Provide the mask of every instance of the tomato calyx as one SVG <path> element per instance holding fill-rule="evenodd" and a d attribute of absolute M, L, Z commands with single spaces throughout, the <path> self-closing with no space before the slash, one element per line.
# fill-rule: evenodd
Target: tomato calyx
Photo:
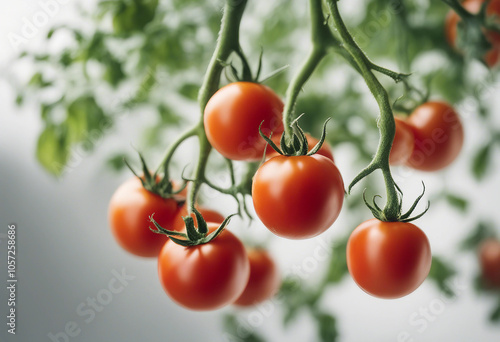
<path fill-rule="evenodd" d="M 192 208 L 195 215 L 198 226 L 197 229 L 193 218 L 189 215 L 181 218 L 184 220 L 186 228 L 186 233 L 168 230 L 160 226 L 153 218 L 154 214 L 150 216 L 150 221 L 156 228 L 156 230 L 150 227 L 150 230 L 155 233 L 166 235 L 175 243 L 185 247 L 195 246 L 208 243 L 216 238 L 226 227 L 229 224 L 230 220 L 235 214 L 229 216 L 221 223 L 219 227 L 209 234 L 208 226 L 207 223 L 200 212 L 196 208 Z"/>
<path fill-rule="evenodd" d="M 261 136 L 271 147 L 274 150 L 281 155 L 286 156 L 312 156 L 320 150 L 326 138 L 326 126 L 330 119 L 329 118 L 324 122 L 321 137 L 317 144 L 309 152 L 309 145 L 305 133 L 298 123 L 298 120 L 305 114 L 302 114 L 292 122 L 290 126 L 292 127 L 293 133 L 291 141 L 287 141 L 286 133 L 281 134 L 280 144 L 279 148 L 272 140 L 272 133 L 268 138 L 261 130 L 262 122 L 259 127 L 259 132 Z M 266 157 L 266 152 L 264 152 L 264 161 Z"/>
<path fill-rule="evenodd" d="M 423 216 L 428 210 L 430 206 L 430 201 L 427 202 L 427 205 L 424 211 L 414 216 L 411 216 L 418 204 L 422 198 L 425 192 L 425 185 L 422 181 L 423 188 L 422 192 L 416 199 L 411 206 L 404 214 L 402 208 L 403 194 L 401 190 L 397 187 L 399 194 L 399 201 L 397 211 L 395 217 L 388 217 L 382 208 L 377 204 L 376 199 L 383 197 L 379 195 L 375 195 L 372 200 L 372 204 L 369 203 L 366 198 L 366 189 L 364 190 L 363 195 L 363 199 L 366 205 L 370 210 L 375 218 L 380 221 L 389 222 L 410 222 L 415 220 Z"/>
<path fill-rule="evenodd" d="M 138 153 L 141 161 L 142 169 L 142 176 L 139 175 L 128 162 L 124 158 L 124 162 L 134 175 L 140 180 L 142 185 L 145 189 L 166 199 L 169 198 L 173 198 L 180 193 L 186 188 L 187 183 L 188 182 L 184 181 L 179 189 L 174 191 L 173 188 L 173 184 L 167 176 L 160 178 L 157 172 L 152 173 L 149 169 L 144 158 L 141 153 Z M 185 199 L 178 198 L 177 201 L 180 205 L 184 204 Z"/>
<path fill-rule="evenodd" d="M 273 71 L 269 74 L 263 78 L 259 80 L 262 68 L 263 48 L 261 48 L 258 61 L 257 71 L 255 72 L 255 76 L 253 76 L 252 70 L 244 53 L 242 49 L 241 48 L 233 50 L 239 58 L 241 62 L 241 72 L 239 72 L 232 62 L 228 62 L 219 60 L 219 63 L 225 68 L 224 71 L 226 77 L 231 83 L 238 82 L 245 82 L 262 83 L 274 77 L 285 70 L 289 67 L 289 65 L 285 65 Z"/>

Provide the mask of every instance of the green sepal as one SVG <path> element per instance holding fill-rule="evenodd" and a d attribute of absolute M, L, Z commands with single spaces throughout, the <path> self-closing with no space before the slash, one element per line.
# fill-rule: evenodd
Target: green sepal
<path fill-rule="evenodd" d="M 145 160 L 142 154 L 138 152 L 142 167 L 143 177 L 140 176 L 128 162 L 125 158 L 124 162 L 134 175 L 140 180 L 143 187 L 147 190 L 153 193 L 158 195 L 163 198 L 171 198 L 178 194 L 184 190 L 187 184 L 186 179 L 178 190 L 174 191 L 172 182 L 168 178 L 167 176 L 162 177 L 158 183 L 156 180 L 158 175 L 157 172 L 152 173 L 149 169 Z M 181 205 L 185 202 L 178 199 L 175 200 Z"/>
<path fill-rule="evenodd" d="M 150 222 L 154 224 L 154 225 L 157 229 L 156 230 L 150 227 L 150 230 L 155 233 L 159 234 L 168 235 L 169 237 L 174 236 L 178 236 L 182 237 L 187 238 L 187 236 L 186 234 L 175 231 L 168 230 L 162 227 L 155 221 L 153 217 L 154 213 L 150 216 Z"/>
<path fill-rule="evenodd" d="M 306 154 L 308 155 L 312 155 L 316 153 L 320 150 L 322 146 L 325 141 L 326 137 L 326 128 L 327 124 L 331 118 L 329 118 L 331 117 L 327 118 L 323 125 L 323 128 L 321 136 L 319 142 Z"/>
<path fill-rule="evenodd" d="M 219 235 L 220 235 L 229 223 L 231 218 L 237 214 L 232 214 L 226 218 L 216 230 L 207 235 L 207 232 L 203 233 L 195 227 L 193 218 L 191 216 L 183 217 L 186 227 L 187 234 L 177 232 L 168 230 L 160 226 L 153 218 L 153 216 L 150 217 L 150 221 L 154 224 L 157 229 L 156 231 L 150 228 L 153 232 L 166 235 L 170 238 L 171 241 L 182 246 L 187 247 L 195 246 L 205 244 L 211 242 Z M 194 208 L 194 212 L 197 219 L 198 225 L 207 227 L 206 222 L 198 211 Z"/>
<path fill-rule="evenodd" d="M 259 132 L 262 138 L 278 153 L 285 156 L 312 156 L 320 150 L 326 138 L 326 126 L 330 118 L 327 119 L 324 124 L 321 138 L 311 151 L 309 151 L 309 147 L 305 133 L 299 125 L 298 120 L 305 114 L 302 114 L 294 120 L 290 125 L 292 129 L 293 133 L 290 141 L 287 141 L 286 134 L 282 133 L 280 140 L 280 148 L 271 140 L 272 134 L 268 137 L 263 134 L 261 127 L 264 121 L 259 125 Z"/>

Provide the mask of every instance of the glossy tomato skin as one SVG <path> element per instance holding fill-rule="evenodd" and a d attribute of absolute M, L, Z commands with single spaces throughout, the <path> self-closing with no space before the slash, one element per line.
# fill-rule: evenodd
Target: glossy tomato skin
<path fill-rule="evenodd" d="M 335 162 L 331 146 L 325 140 L 321 147 L 316 154 L 321 155 Z M 308 133 L 305 133 L 306 138 L 308 143 L 308 151 L 310 151 L 315 147 L 319 140 Z M 279 153 L 275 151 L 268 145 L 266 155 L 267 159 L 274 157 L 279 155 Z M 277 135 L 272 138 L 273 141 L 279 148 L 280 144 L 281 135 Z"/>
<path fill-rule="evenodd" d="M 486 36 L 488 40 L 492 45 L 491 51 L 490 49 L 483 58 L 488 66 L 492 67 L 496 65 L 500 59 L 500 34 L 493 31 L 486 31 Z M 457 49 L 456 43 L 457 35 L 457 26 L 461 19 L 455 11 L 450 10 L 446 18 L 445 25 L 446 37 L 451 47 Z M 467 0 L 462 2 L 462 6 L 470 12 L 474 14 L 477 14 L 485 0 Z M 487 14 L 489 17 L 500 16 L 500 0 L 491 0 L 487 7 Z"/>
<path fill-rule="evenodd" d="M 171 241 L 166 243 L 160 253 L 158 260 L 158 271 L 160 282 L 168 296 L 176 303 L 188 309 L 200 311 L 219 309 L 234 302 L 242 293 L 248 281 L 250 268 L 247 254 L 243 245 L 239 239 L 229 231 L 225 229 L 218 237 L 206 244 L 190 247 L 184 247 Z M 219 226 L 215 224 L 209 224 L 209 232 L 213 231 Z"/>
<path fill-rule="evenodd" d="M 415 141 L 413 132 L 411 127 L 402 119 L 395 117 L 396 130 L 394 139 L 390 154 L 389 161 L 391 165 L 401 165 L 408 161 L 413 152 L 414 146 Z"/>
<path fill-rule="evenodd" d="M 332 161 L 323 156 L 317 154 L 312 156 L 279 156 L 272 158 L 264 163 L 255 174 L 252 186 L 252 196 L 256 213 L 265 226 L 276 235 L 291 239 L 302 239 L 311 238 L 320 234 L 330 227 L 339 215 L 343 203 L 344 193 L 344 186 L 340 172 Z"/>
<path fill-rule="evenodd" d="M 256 305 L 269 299 L 277 293 L 281 284 L 281 279 L 278 268 L 274 261 L 267 251 L 262 249 L 248 248 L 247 251 L 250 267 L 250 274 L 248 282 L 241 296 L 234 302 L 234 305 L 244 307 Z"/>
<path fill-rule="evenodd" d="M 224 221 L 225 217 L 217 211 L 202 207 L 196 209 L 202 214 L 202 215 L 207 223 L 209 222 L 214 223 L 220 224 Z M 186 206 L 183 206 L 178 213 L 175 218 L 173 225 L 173 230 L 177 231 L 181 231 L 185 230 L 185 225 L 184 221 L 182 217 L 188 216 L 188 211 Z M 191 216 L 194 220 L 196 228 L 197 226 L 197 222 L 194 213 L 191 213 Z"/>
<path fill-rule="evenodd" d="M 484 280 L 486 285 L 496 288 L 500 288 L 500 241 L 493 239 L 488 239 L 481 243 L 479 250 L 479 255 L 481 267 L 482 276 Z"/>
<path fill-rule="evenodd" d="M 135 255 L 145 257 L 156 257 L 165 243 L 169 238 L 164 235 L 154 233 L 149 229 L 152 225 L 149 218 L 153 214 L 156 221 L 164 228 L 172 227 L 174 218 L 179 210 L 179 203 L 174 199 L 165 199 L 144 189 L 139 179 L 134 177 L 122 184 L 116 191 L 111 198 L 108 212 L 109 221 L 112 232 L 115 238 L 123 249 Z"/>
<path fill-rule="evenodd" d="M 352 233 L 348 241 L 346 253 L 349 272 L 359 287 L 372 296 L 389 299 L 398 298 L 408 295 L 420 286 L 427 276 L 430 270 L 432 256 L 429 242 L 425 234 L 416 226 L 410 223 L 392 222 L 383 222 L 376 219 L 371 219 L 358 226 Z"/>
<path fill-rule="evenodd" d="M 425 171 L 436 171 L 444 168 L 451 164 L 456 158 L 460 152 L 463 144 L 464 136 L 463 127 L 459 116 L 451 106 L 443 102 L 426 102 L 415 109 L 407 120 L 413 131 L 415 140 L 414 149 L 410 158 L 406 164 L 415 169 Z"/>
<path fill-rule="evenodd" d="M 237 160 L 257 161 L 262 158 L 266 144 L 265 140 L 259 135 L 259 126 L 262 122 L 262 132 L 268 136 L 273 132 L 273 135 L 280 134 L 283 130 L 282 118 L 283 102 L 271 89 L 261 84 L 249 82 L 236 82 L 225 86 L 218 90 L 208 102 L 204 112 L 204 124 L 208 140 L 217 151 L 227 158 Z"/>

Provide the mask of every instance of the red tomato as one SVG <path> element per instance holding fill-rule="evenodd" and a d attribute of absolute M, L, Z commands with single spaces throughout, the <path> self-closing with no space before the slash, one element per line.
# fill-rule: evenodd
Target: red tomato
<path fill-rule="evenodd" d="M 460 118 L 451 106 L 442 102 L 427 102 L 416 108 L 407 120 L 407 122 L 412 128 L 414 134 L 415 142 L 413 153 L 406 164 L 415 169 L 425 171 L 436 171 L 444 168 L 454 161 L 460 152 L 463 144 L 464 135 L 463 128 Z"/>
<path fill-rule="evenodd" d="M 389 299 L 402 297 L 409 294 L 419 287 L 429 273 L 432 259 L 429 241 L 424 233 L 416 226 L 410 223 L 394 222 L 383 222 L 376 219 L 371 219 L 358 226 L 352 233 L 348 241 L 346 253 L 349 272 L 359 287 L 369 294 L 377 297 Z"/>
<path fill-rule="evenodd" d="M 500 241 L 491 239 L 485 241 L 480 245 L 479 254 L 480 261 L 481 265 L 482 276 L 486 284 L 491 287 L 500 288 Z"/>
<path fill-rule="evenodd" d="M 145 257 L 156 257 L 167 240 L 167 236 L 154 233 L 150 230 L 151 223 L 149 218 L 154 212 L 154 219 L 163 227 L 171 227 L 174 219 L 179 209 L 179 203 L 174 199 L 165 199 L 144 189 L 139 179 L 134 177 L 123 184 L 117 189 L 111 199 L 108 212 L 109 220 L 112 232 L 115 238 L 123 249 L 135 255 Z"/>
<path fill-rule="evenodd" d="M 275 234 L 279 236 L 291 239 L 303 239 L 313 237 L 323 232 L 331 226 L 338 216 L 342 206 L 344 195 L 344 186 L 340 172 L 332 161 L 321 155 L 305 156 L 295 156 L 289 157 L 280 155 L 265 162 L 255 174 L 252 186 L 252 196 L 256 213 L 265 226 Z"/>
<path fill-rule="evenodd" d="M 266 136 L 279 134 L 283 131 L 282 118 L 283 104 L 280 98 L 269 88 L 261 84 L 248 82 L 235 82 L 219 89 L 207 103 L 204 113 L 204 124 L 208 140 L 217 151 L 227 158 L 235 160 L 258 160 L 262 158 L 266 144 L 265 140 L 259 135 L 259 125 L 263 122 L 261 129 Z"/>
<path fill-rule="evenodd" d="M 250 269 L 248 258 L 245 248 L 239 239 L 229 231 L 225 229 L 218 237 L 206 244 L 190 247 L 184 247 L 171 241 L 166 243 L 160 253 L 158 260 L 158 270 L 160 282 L 171 299 L 183 307 L 193 310 L 212 310 L 220 308 L 232 303 L 241 295 L 248 281 Z M 213 231 L 219 226 L 216 224 L 209 224 L 209 232 Z"/>
<path fill-rule="evenodd" d="M 321 147 L 316 154 L 324 156 L 334 162 L 334 158 L 331 147 L 325 140 Z M 305 134 L 308 143 L 308 147 L 309 147 L 308 151 L 311 151 L 316 145 L 320 140 L 312 136 L 308 133 Z M 269 145 L 267 148 L 267 158 L 269 159 L 280 154 L 272 149 Z M 279 134 L 277 135 L 273 135 L 272 139 L 275 144 L 280 148 L 280 143 L 281 135 Z"/>
<path fill-rule="evenodd" d="M 414 139 L 414 135 L 411 127 L 402 119 L 395 117 L 396 128 L 395 135 L 393 143 L 390 154 L 389 161 L 391 165 L 402 165 L 409 159 L 412 154 L 414 147 L 415 140 Z"/>
<path fill-rule="evenodd" d="M 197 209 L 202 215 L 207 223 L 210 222 L 220 224 L 224 221 L 225 217 L 221 214 L 213 210 L 201 207 Z M 176 216 L 173 225 L 173 230 L 178 231 L 182 231 L 185 229 L 185 225 L 184 221 L 182 217 L 188 216 L 188 211 L 186 206 L 183 206 Z M 191 212 L 191 216 L 194 220 L 195 225 L 197 228 L 197 222 L 194 214 Z"/>
<path fill-rule="evenodd" d="M 499 60 L 500 54 L 500 33 L 492 31 L 486 31 L 486 36 L 488 40 L 492 45 L 492 49 L 485 54 L 484 58 L 488 66 L 492 67 L 496 65 Z M 457 34 L 457 25 L 462 19 L 451 9 L 446 18 L 445 30 L 448 42 L 453 48 L 457 48 L 456 44 Z M 461 5 L 470 12 L 474 14 L 478 13 L 485 0 L 465 0 Z M 486 12 L 488 17 L 495 18 L 495 16 L 500 17 L 500 0 L 491 0 L 488 5 Z"/>
<path fill-rule="evenodd" d="M 262 249 L 249 248 L 247 251 L 250 267 L 250 274 L 249 279 L 244 291 L 238 299 L 234 303 L 234 305 L 245 307 L 255 305 L 269 299 L 277 293 L 281 284 L 281 279 L 278 268 L 268 252 Z"/>

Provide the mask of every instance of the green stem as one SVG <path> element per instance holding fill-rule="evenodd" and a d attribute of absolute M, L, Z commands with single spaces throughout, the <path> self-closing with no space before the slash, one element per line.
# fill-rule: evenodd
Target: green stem
<path fill-rule="evenodd" d="M 239 51 L 239 26 L 246 6 L 247 0 L 241 0 L 237 2 L 231 0 L 227 0 L 224 9 L 219 36 L 216 47 L 206 72 L 205 77 L 199 92 L 198 100 L 201 112 L 200 120 L 197 126 L 197 134 L 200 148 L 198 161 L 192 176 L 193 181 L 189 184 L 188 205 L 188 210 L 193 212 L 197 195 L 205 177 L 205 171 L 208 158 L 212 148 L 207 139 L 204 127 L 204 111 L 207 103 L 214 93 L 218 90 L 222 71 L 224 67 L 219 61 L 226 61 L 232 52 Z"/>
<path fill-rule="evenodd" d="M 462 19 L 465 19 L 473 17 L 474 15 L 467 11 L 461 4 L 458 0 L 442 0 L 442 2 L 443 2 L 453 9 Z"/>
<path fill-rule="evenodd" d="M 253 177 L 255 174 L 260 165 L 260 162 L 251 162 L 246 164 L 246 169 L 239 184 L 236 187 L 239 193 L 246 195 L 246 194 L 251 195 Z"/>
<path fill-rule="evenodd" d="M 322 59 L 326 56 L 328 47 L 334 43 L 333 37 L 325 22 L 323 14 L 321 0 L 310 0 L 311 34 L 311 38 L 313 46 L 308 56 L 300 68 L 291 81 L 286 93 L 286 100 L 283 119 L 285 133 L 287 141 L 291 141 L 293 134 L 291 124 L 294 118 L 294 110 L 298 96 L 304 85 L 310 77 Z"/>
<path fill-rule="evenodd" d="M 171 144 L 167 150 L 163 159 L 155 172 L 158 173 L 163 167 L 164 174 L 164 178 L 169 179 L 168 167 L 173 156 L 176 150 L 184 141 L 193 136 L 197 134 L 197 126 L 196 126 L 189 129 L 182 134 Z"/>
<path fill-rule="evenodd" d="M 381 136 L 376 154 L 371 164 L 363 172 L 369 173 L 378 168 L 382 170 L 386 187 L 387 197 L 387 201 L 383 211 L 385 218 L 390 221 L 397 219 L 399 212 L 399 199 L 396 186 L 390 173 L 389 156 L 395 134 L 395 123 L 388 94 L 384 87 L 380 83 L 373 73 L 374 64 L 370 62 L 364 53 L 355 42 L 344 23 L 340 15 L 337 4 L 338 0 L 327 0 L 328 4 L 333 20 L 334 25 L 338 32 L 345 49 L 346 49 L 356 62 L 364 79 L 369 89 L 377 101 L 380 111 L 380 117 L 378 125 Z M 358 176 L 355 180 L 360 180 Z M 377 71 L 382 71 L 378 68 Z"/>

